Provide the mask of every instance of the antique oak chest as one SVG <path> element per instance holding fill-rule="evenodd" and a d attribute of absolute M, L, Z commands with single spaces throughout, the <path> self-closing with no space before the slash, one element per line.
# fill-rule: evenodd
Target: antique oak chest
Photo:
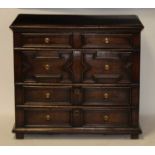
<path fill-rule="evenodd" d="M 133 15 L 110 15 L 106 16 L 100 15 L 32 15 L 20 14 L 15 20 L 10 27 L 13 31 L 14 43 L 14 61 L 15 83 L 15 126 L 13 130 L 17 138 L 24 138 L 24 134 L 35 133 L 43 133 L 47 134 L 62 133 L 84 133 L 117 134 L 129 134 L 133 139 L 137 138 L 141 132 L 139 125 L 139 114 L 140 58 L 140 32 L 144 28 L 137 16 Z"/>

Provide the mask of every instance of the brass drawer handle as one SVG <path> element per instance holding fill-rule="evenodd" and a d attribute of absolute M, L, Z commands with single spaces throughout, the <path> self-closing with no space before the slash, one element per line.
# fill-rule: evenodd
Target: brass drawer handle
<path fill-rule="evenodd" d="M 49 121 L 51 118 L 52 117 L 48 114 L 45 116 L 47 121 Z"/>
<path fill-rule="evenodd" d="M 109 44 L 109 39 L 106 37 L 104 41 L 105 41 L 105 44 Z"/>
<path fill-rule="evenodd" d="M 46 37 L 48 38 L 44 38 L 44 42 L 48 44 L 50 42 L 50 38 Z"/>
<path fill-rule="evenodd" d="M 109 94 L 108 93 L 104 93 L 104 99 L 108 99 L 109 98 Z"/>
<path fill-rule="evenodd" d="M 51 98 L 51 93 L 47 92 L 46 94 L 45 92 L 45 98 L 47 99 Z"/>
<path fill-rule="evenodd" d="M 48 64 L 44 65 L 44 69 L 47 70 L 51 69 L 50 68 L 50 66 L 51 65 Z"/>
<path fill-rule="evenodd" d="M 105 63 L 104 68 L 107 72 L 110 68 L 111 67 L 107 64 L 106 65 Z"/>
<path fill-rule="evenodd" d="M 109 116 L 108 115 L 104 115 L 104 118 L 103 116 L 104 121 L 108 121 L 109 120 Z"/>

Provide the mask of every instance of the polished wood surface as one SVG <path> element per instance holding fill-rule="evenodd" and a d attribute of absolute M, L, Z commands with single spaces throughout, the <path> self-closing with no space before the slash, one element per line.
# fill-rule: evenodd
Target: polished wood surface
<path fill-rule="evenodd" d="M 129 134 L 132 139 L 136 139 L 141 132 L 139 125 L 139 101 L 140 57 L 140 32 L 144 28 L 137 16 L 131 15 L 123 15 L 119 16 L 115 15 L 63 15 L 32 15 L 20 14 L 15 20 L 10 27 L 13 31 L 14 37 L 14 60 L 15 82 L 15 126 L 13 131 L 18 139 L 24 138 L 24 134 L 37 133 L 89 133 L 112 134 Z"/>
<path fill-rule="evenodd" d="M 41 27 L 41 28 L 49 26 L 54 26 L 56 25 L 60 27 L 63 26 L 63 27 L 68 26 L 70 27 L 75 26 L 79 27 L 81 26 L 86 27 L 93 26 L 91 27 L 96 27 L 100 26 L 116 28 L 119 27 L 123 27 L 127 28 L 128 27 L 141 29 L 143 26 L 137 16 L 133 15 L 119 15 L 121 16 L 115 15 L 59 15 L 44 15 L 40 14 L 36 15 L 32 14 L 19 14 L 15 21 L 14 21 L 10 27 L 13 28 L 21 28 L 25 27 L 28 28 Z"/>

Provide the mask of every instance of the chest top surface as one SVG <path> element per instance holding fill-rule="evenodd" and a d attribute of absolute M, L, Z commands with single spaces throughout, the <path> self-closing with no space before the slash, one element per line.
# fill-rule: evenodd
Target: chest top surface
<path fill-rule="evenodd" d="M 42 28 L 40 27 L 48 28 L 53 27 L 58 28 L 58 26 L 69 27 L 87 27 L 106 28 L 132 28 L 141 29 L 144 27 L 143 26 L 139 19 L 136 15 L 42 15 L 36 14 L 38 15 L 30 14 L 20 14 L 14 21 L 11 25 L 10 28 L 14 29 L 17 28 Z"/>

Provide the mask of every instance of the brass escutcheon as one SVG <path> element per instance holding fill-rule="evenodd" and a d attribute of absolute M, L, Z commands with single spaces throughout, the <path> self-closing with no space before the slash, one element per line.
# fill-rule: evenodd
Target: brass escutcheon
<path fill-rule="evenodd" d="M 105 44 L 109 44 L 109 40 L 106 36 L 105 40 Z"/>
<path fill-rule="evenodd" d="M 50 38 L 46 37 L 48 38 L 44 38 L 44 42 L 47 43 L 51 42 L 50 41 Z"/>
<path fill-rule="evenodd" d="M 108 121 L 109 120 L 109 116 L 108 115 L 104 115 L 104 118 L 103 116 L 104 121 Z"/>
<path fill-rule="evenodd" d="M 105 64 L 104 68 L 107 72 L 110 68 L 111 67 L 107 64 Z"/>
<path fill-rule="evenodd" d="M 48 115 L 46 115 L 46 119 L 48 122 L 51 118 L 51 117 L 48 113 Z"/>
<path fill-rule="evenodd" d="M 44 65 L 45 70 L 49 70 L 50 69 L 50 65 L 49 64 L 45 64 L 47 65 Z"/>
<path fill-rule="evenodd" d="M 49 99 L 51 97 L 51 93 L 48 92 L 46 93 L 45 94 L 46 99 Z"/>
<path fill-rule="evenodd" d="M 108 93 L 104 93 L 104 99 L 108 99 L 109 98 L 109 94 Z"/>

